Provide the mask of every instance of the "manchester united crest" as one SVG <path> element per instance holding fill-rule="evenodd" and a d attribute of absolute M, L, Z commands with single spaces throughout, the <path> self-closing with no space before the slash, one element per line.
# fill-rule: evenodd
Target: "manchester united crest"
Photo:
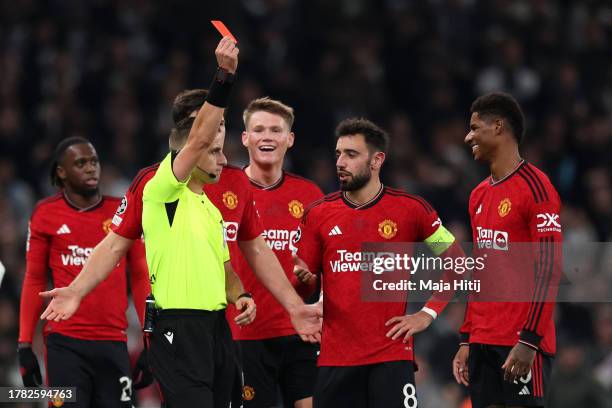
<path fill-rule="evenodd" d="M 60 396 L 56 396 L 51 398 L 51 403 L 53 407 L 60 407 L 64 406 L 64 400 Z"/>
<path fill-rule="evenodd" d="M 381 236 L 386 239 L 391 239 L 396 236 L 397 232 L 397 224 L 393 221 L 388 219 L 381 222 L 378 227 L 378 231 Z"/>
<path fill-rule="evenodd" d="M 238 198 L 236 194 L 231 191 L 227 191 L 223 194 L 222 198 L 223 202 L 227 208 L 231 210 L 235 209 L 238 205 Z"/>
<path fill-rule="evenodd" d="M 508 198 L 504 198 L 499 204 L 498 209 L 498 213 L 500 217 L 505 217 L 511 210 L 511 202 Z"/>
<path fill-rule="evenodd" d="M 102 227 L 105 233 L 107 234 L 111 232 L 111 227 L 112 221 L 111 219 L 107 219 L 102 223 Z"/>
<path fill-rule="evenodd" d="M 292 216 L 298 219 L 300 219 L 302 216 L 304 212 L 304 207 L 302 203 L 300 201 L 296 200 L 292 200 L 288 205 L 288 209 Z"/>
<path fill-rule="evenodd" d="M 246 401 L 250 401 L 254 399 L 255 395 L 255 391 L 253 387 L 246 385 L 243 388 L 242 394 L 242 398 Z"/>

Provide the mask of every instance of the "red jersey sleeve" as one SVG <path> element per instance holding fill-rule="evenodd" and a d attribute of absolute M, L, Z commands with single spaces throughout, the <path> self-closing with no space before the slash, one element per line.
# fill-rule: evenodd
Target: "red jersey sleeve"
<path fill-rule="evenodd" d="M 318 274 L 321 272 L 321 268 L 323 247 L 323 242 L 316 227 L 312 221 L 313 217 L 310 216 L 310 210 L 306 210 L 294 239 L 294 245 L 297 249 L 297 256 L 305 262 L 311 272 Z"/>
<path fill-rule="evenodd" d="M 419 227 L 418 225 L 420 239 L 424 242 L 435 255 L 446 258 L 448 257 L 453 258 L 465 257 L 464 251 L 455 241 L 454 237 L 443 225 L 441 219 L 438 214 L 424 199 L 420 199 L 422 206 L 420 206 Z M 445 291 L 441 293 L 434 294 L 426 304 L 425 307 L 433 311 L 438 315 L 442 312 L 454 294 L 454 291 Z M 454 271 L 448 270 L 440 278 L 447 282 L 452 282 L 456 276 Z"/>
<path fill-rule="evenodd" d="M 112 231 L 127 239 L 136 240 L 140 238 L 142 234 L 142 227 L 141 223 L 142 215 L 142 188 L 133 192 L 128 191 L 124 196 L 121 203 L 114 216 L 112 222 Z"/>
<path fill-rule="evenodd" d="M 244 211 L 241 218 L 240 227 L 238 233 L 238 241 L 249 241 L 254 239 L 263 233 L 263 226 L 254 200 L 252 191 L 249 188 L 247 193 Z"/>
<path fill-rule="evenodd" d="M 461 327 L 459 331 L 460 335 L 460 344 L 469 344 L 471 327 L 470 306 L 469 301 L 466 304 L 464 315 L 464 320 Z"/>
<path fill-rule="evenodd" d="M 43 305 L 43 299 L 38 293 L 45 290 L 47 285 L 47 280 L 48 260 L 50 244 L 50 236 L 44 232 L 41 226 L 43 222 L 40 218 L 40 212 L 35 210 L 28 227 L 28 236 L 26 244 L 26 271 L 21 293 L 20 306 L 19 342 L 27 342 L 31 344 Z"/>
<path fill-rule="evenodd" d="M 144 324 L 145 304 L 147 297 L 151 291 L 149 279 L 149 274 L 146 260 L 144 243 L 143 243 L 142 239 L 137 239 L 134 243 L 127 255 L 127 260 L 130 273 L 130 283 L 133 300 L 138 317 L 142 328 Z"/>
<path fill-rule="evenodd" d="M 442 222 L 438 215 L 436 211 L 432 208 L 430 211 L 424 210 L 421 214 L 419 218 L 419 236 L 421 241 L 426 241 L 430 237 L 436 233 L 438 229 L 442 226 Z"/>
<path fill-rule="evenodd" d="M 150 179 L 154 176 L 159 164 L 142 169 L 133 180 L 113 218 L 111 227 L 114 232 L 125 238 L 133 240 L 137 240 L 141 238 L 143 232 L 142 227 L 142 199 L 144 187 Z"/>
<path fill-rule="evenodd" d="M 544 190 L 543 198 L 540 202 L 532 201 L 526 214 L 532 243 L 534 247 L 535 289 L 525 324 L 520 332 L 519 341 L 538 349 L 546 328 L 552 319 L 562 270 L 562 231 L 560 219 L 561 204 L 558 194 L 549 182 Z"/>

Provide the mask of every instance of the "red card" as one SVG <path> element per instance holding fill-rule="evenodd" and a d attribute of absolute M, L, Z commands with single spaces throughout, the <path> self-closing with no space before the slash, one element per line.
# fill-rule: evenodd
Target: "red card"
<path fill-rule="evenodd" d="M 228 36 L 235 42 L 237 43 L 237 41 L 233 34 L 232 34 L 222 21 L 218 20 L 210 20 L 213 25 L 223 37 Z"/>

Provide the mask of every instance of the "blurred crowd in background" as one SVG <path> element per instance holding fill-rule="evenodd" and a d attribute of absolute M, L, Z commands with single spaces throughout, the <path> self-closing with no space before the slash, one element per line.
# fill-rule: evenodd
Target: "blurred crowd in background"
<path fill-rule="evenodd" d="M 213 53 L 219 37 L 208 20 L 221 18 L 239 39 L 240 66 L 227 121 L 226 155 L 231 164 L 244 165 L 248 159 L 239 137 L 243 128 L 241 113 L 250 100 L 267 94 L 296 108 L 296 144 L 288 156 L 286 169 L 312 179 L 327 193 L 337 189 L 333 152 L 335 124 L 349 116 L 365 116 L 389 131 L 393 142 L 383 174 L 386 184 L 425 196 L 441 215 L 446 225 L 463 242 L 471 240 L 467 210 L 469 191 L 488 174 L 486 167 L 474 162 L 463 141 L 468 128 L 470 103 L 477 95 L 496 90 L 511 92 L 525 108 L 528 126 L 521 154 L 548 174 L 564 201 L 562 219 L 566 243 L 611 242 L 612 235 L 612 5 L 609 1 L 529 0 L 302 0 L 159 1 L 147 0 L 96 0 L 16 1 L 0 0 L 0 258 L 8 269 L 0 290 L 0 385 L 20 384 L 15 354 L 18 323 L 18 299 L 24 272 L 24 250 L 28 219 L 37 200 L 53 192 L 48 180 L 50 155 L 59 140 L 79 134 L 93 141 L 102 160 L 102 191 L 120 197 L 139 169 L 161 159 L 166 151 L 172 100 L 182 89 L 208 87 L 216 66 Z M 561 303 L 557 311 L 559 347 L 551 390 L 552 408 L 610 407 L 612 391 L 612 303 Z M 437 320 L 430 331 L 417 337 L 419 407 L 460 407 L 467 393 L 452 380 L 450 363 L 457 347 L 457 330 L 463 318 L 463 304 L 454 304 Z M 597 273 L 612 274 L 612 262 L 594 262 L 579 272 L 598 281 Z M 137 356 L 139 331 L 132 330 L 130 345 Z M 611 300 L 612 286 L 604 279 L 599 288 Z"/>

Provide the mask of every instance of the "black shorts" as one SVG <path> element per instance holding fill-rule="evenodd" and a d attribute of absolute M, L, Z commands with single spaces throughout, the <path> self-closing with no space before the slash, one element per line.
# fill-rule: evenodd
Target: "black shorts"
<path fill-rule="evenodd" d="M 527 375 L 512 382 L 504 381 L 502 367 L 512 347 L 506 346 L 498 346 L 479 344 L 470 344 L 468 364 L 469 378 L 469 387 L 473 408 L 482 408 L 492 405 L 503 405 L 529 407 L 544 407 L 552 368 L 552 357 L 537 352 L 531 371 Z"/>
<path fill-rule="evenodd" d="M 120 341 L 102 341 L 77 339 L 56 333 L 52 333 L 46 336 L 46 368 L 48 385 L 55 387 L 76 387 L 76 402 L 63 404 L 67 407 L 132 407 L 132 381 L 130 375 L 129 359 L 126 342 Z"/>
<path fill-rule="evenodd" d="M 234 382 L 232 388 L 231 395 L 230 408 L 242 408 L 244 407 L 242 395 L 243 391 L 244 384 L 244 380 L 242 364 L 242 354 L 240 344 L 238 341 L 233 341 L 234 349 L 234 371 L 235 369 Z"/>
<path fill-rule="evenodd" d="M 278 403 L 278 390 L 280 390 L 285 407 L 294 407 L 294 402 L 312 396 L 317 370 L 316 366 L 317 352 L 317 347 L 309 343 L 305 343 L 296 335 L 293 335 L 261 340 L 247 340 L 239 341 L 242 353 L 244 384 L 242 395 L 245 407 L 252 408 L 266 408 L 274 406 Z"/>
<path fill-rule="evenodd" d="M 176 309 L 167 309 L 160 312 L 155 324 L 155 328 L 150 340 L 149 359 L 152 372 L 159 384 L 166 408 L 198 407 L 228 407 L 235 373 L 234 368 L 233 349 L 230 331 L 225 316 L 225 311 L 211 311 Z"/>
<path fill-rule="evenodd" d="M 414 376 L 414 363 L 410 361 L 394 361 L 360 366 L 329 366 L 319 367 L 314 394 L 314 408 L 414 408 L 418 407 Z"/>

